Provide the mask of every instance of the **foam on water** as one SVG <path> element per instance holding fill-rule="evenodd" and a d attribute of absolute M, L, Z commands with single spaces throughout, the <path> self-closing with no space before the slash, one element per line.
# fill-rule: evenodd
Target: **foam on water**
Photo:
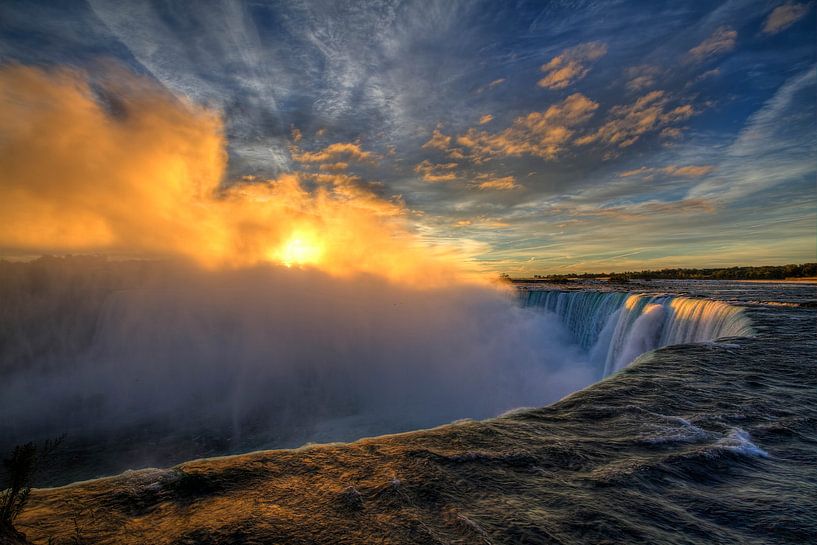
<path fill-rule="evenodd" d="M 664 422 L 658 426 L 645 426 L 648 430 L 642 441 L 647 444 L 656 445 L 679 443 L 692 443 L 705 440 L 710 437 L 710 433 L 686 419 L 676 416 L 668 416 L 655 414 L 658 417 L 663 418 Z"/>
<path fill-rule="evenodd" d="M 746 431 L 740 428 L 732 428 L 727 435 L 717 441 L 715 446 L 719 449 L 729 451 L 736 454 L 745 456 L 766 458 L 769 456 L 767 452 L 752 442 L 750 434 Z"/>

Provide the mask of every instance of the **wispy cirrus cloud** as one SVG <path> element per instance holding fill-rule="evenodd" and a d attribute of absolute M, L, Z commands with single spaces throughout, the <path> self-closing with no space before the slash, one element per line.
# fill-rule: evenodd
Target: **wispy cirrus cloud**
<path fill-rule="evenodd" d="M 709 58 L 723 54 L 733 50 L 735 47 L 738 34 L 735 30 L 727 26 L 721 26 L 715 30 L 712 34 L 695 47 L 691 48 L 688 52 L 685 60 L 688 62 L 701 62 Z"/>
<path fill-rule="evenodd" d="M 734 141 L 724 153 L 717 175 L 703 180 L 690 190 L 689 197 L 701 197 L 732 201 L 790 182 L 799 180 L 808 182 L 812 189 L 815 172 L 814 156 L 817 151 L 813 121 L 817 108 L 813 100 L 817 86 L 817 66 L 813 66 L 797 75 L 789 78 L 763 106 L 751 116 Z M 812 193 L 802 201 L 814 198 Z"/>
<path fill-rule="evenodd" d="M 481 87 L 477 90 L 477 94 L 487 91 L 491 90 L 507 81 L 506 78 L 498 78 L 493 80 L 487 84 Z"/>
<path fill-rule="evenodd" d="M 635 221 L 640 219 L 663 215 L 713 213 L 716 209 L 715 203 L 706 199 L 694 198 L 671 201 L 651 201 L 623 206 L 597 207 L 581 207 L 574 210 L 571 215 L 583 218 L 608 218 L 623 221 Z"/>
<path fill-rule="evenodd" d="M 620 172 L 618 176 L 624 178 L 637 176 L 646 179 L 651 179 L 658 175 L 662 175 L 670 177 L 698 178 L 711 173 L 716 168 L 712 165 L 689 165 L 683 166 L 670 165 L 658 168 L 652 167 L 643 167 L 626 171 Z"/>

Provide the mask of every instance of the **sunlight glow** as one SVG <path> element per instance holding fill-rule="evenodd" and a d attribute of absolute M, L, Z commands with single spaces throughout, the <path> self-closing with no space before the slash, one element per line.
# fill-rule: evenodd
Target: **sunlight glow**
<path fill-rule="evenodd" d="M 0 118 L 17 120 L 4 132 L 0 160 L 4 170 L 0 177 L 0 248 L 28 253 L 55 252 L 121 253 L 131 255 L 189 258 L 206 268 L 236 268 L 272 264 L 295 268 L 313 267 L 333 276 L 372 274 L 398 282 L 427 287 L 480 276 L 472 272 L 455 245 L 431 244 L 416 231 L 411 212 L 399 198 L 385 198 L 356 176 L 343 173 L 316 173 L 308 169 L 282 173 L 272 180 L 249 176 L 227 181 L 227 143 L 219 113 L 181 101 L 132 74 L 120 73 L 118 79 L 142 90 L 139 94 L 123 94 L 122 103 L 129 115 L 113 118 L 98 104 L 84 74 L 67 69 L 47 70 L 14 66 L 0 68 Z M 49 108 L 34 107 L 41 102 L 49 104 Z M 338 148 L 347 153 L 356 146 Z"/>
<path fill-rule="evenodd" d="M 321 243 L 318 238 L 312 235 L 304 233 L 296 233 L 280 248 L 275 250 L 271 255 L 272 259 L 281 263 L 288 267 L 296 266 L 301 267 L 305 265 L 314 265 L 319 263 L 323 253 L 323 248 Z"/>

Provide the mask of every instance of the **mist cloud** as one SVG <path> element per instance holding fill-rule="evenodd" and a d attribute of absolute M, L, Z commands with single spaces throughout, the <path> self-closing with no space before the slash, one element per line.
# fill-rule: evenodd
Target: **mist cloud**
<path fill-rule="evenodd" d="M 309 440 L 337 440 L 440 424 L 459 418 L 485 418 L 515 407 L 543 405 L 589 383 L 596 377 L 556 317 L 520 309 L 509 293 L 466 285 L 421 290 L 392 283 L 378 277 L 336 278 L 320 272 L 274 266 L 212 271 L 186 264 L 169 262 L 109 262 L 69 257 L 24 264 L 2 264 L 3 295 L 8 304 L 0 318 L 5 332 L 0 388 L 2 415 L 0 430 L 5 437 L 25 439 L 68 432 L 70 436 L 94 436 L 143 422 L 168 422 L 175 432 L 202 426 L 239 438 L 248 428 L 259 429 L 270 445 L 295 444 Z"/>
<path fill-rule="evenodd" d="M 27 263 L 0 263 L 2 275 L 0 433 L 11 441 L 60 434 L 97 438 L 129 426 L 157 425 L 176 433 L 204 427 L 238 440 L 251 429 L 274 447 L 312 440 L 337 440 L 440 424 L 463 417 L 482 418 L 524 405 L 542 405 L 591 382 L 595 376 L 556 318 L 521 310 L 508 290 L 475 283 L 447 248 L 432 248 L 413 233 L 403 201 L 379 194 L 378 187 L 351 173 L 293 172 L 268 181 L 250 176 L 227 182 L 225 142 L 218 114 L 171 96 L 148 80 L 120 70 L 92 80 L 76 70 L 8 66 L 0 70 L 3 125 L 0 160 L 6 167 L 0 177 L 0 247 L 26 253 L 49 251 L 118 253 L 162 260 L 113 262 L 90 258 L 53 258 Z M 358 144 L 341 143 L 298 156 L 307 163 L 372 159 Z M 514 179 L 489 180 L 486 188 L 512 188 Z"/>

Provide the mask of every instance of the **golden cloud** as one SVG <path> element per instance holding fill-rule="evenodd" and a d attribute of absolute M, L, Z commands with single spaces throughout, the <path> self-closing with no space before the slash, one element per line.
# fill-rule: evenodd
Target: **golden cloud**
<path fill-rule="evenodd" d="M 664 91 L 655 90 L 639 98 L 632 105 L 622 105 L 611 108 L 607 122 L 594 132 L 575 140 L 576 145 L 584 145 L 596 142 L 600 142 L 622 148 L 632 145 L 644 134 L 662 129 L 668 125 L 686 120 L 696 113 L 692 106 L 685 104 L 670 109 L 670 100 Z"/>
<path fill-rule="evenodd" d="M 472 128 L 457 138 L 457 144 L 470 150 L 470 157 L 477 163 L 499 156 L 508 156 L 531 155 L 549 159 L 553 159 L 562 151 L 573 134 L 574 127 L 588 121 L 599 105 L 578 92 L 540 112 L 534 112 L 514 119 L 512 126 L 498 133 L 490 133 Z"/>
<path fill-rule="evenodd" d="M 456 163 L 433 164 L 427 160 L 424 160 L 415 166 L 415 172 L 421 174 L 424 181 L 433 183 L 454 181 L 458 177 L 454 170 L 459 165 Z"/>
<path fill-rule="evenodd" d="M 764 23 L 763 32 L 767 34 L 775 34 L 787 28 L 805 16 L 811 7 L 806 4 L 796 4 L 788 3 L 777 7 L 771 12 Z"/>
<path fill-rule="evenodd" d="M 432 285 L 468 276 L 452 248 L 426 245 L 407 220 L 410 214 L 401 201 L 380 197 L 376 185 L 362 183 L 357 177 L 332 173 L 286 174 L 270 181 L 247 177 L 225 185 L 226 145 L 221 121 L 217 113 L 177 99 L 147 79 L 130 74 L 116 74 L 120 86 L 103 88 L 104 96 L 116 96 L 116 113 L 105 107 L 82 73 L 68 69 L 52 70 L 8 65 L 0 70 L 0 211 L 0 247 L 6 252 L 98 252 L 187 257 L 206 267 L 238 267 L 266 263 L 318 268 L 332 275 L 372 274 L 419 285 Z M 304 161 L 320 161 L 340 155 L 366 159 L 370 156 L 355 144 L 334 144 L 320 152 L 300 155 Z"/>
<path fill-rule="evenodd" d="M 422 149 L 434 149 L 444 151 L 448 149 L 451 143 L 452 137 L 445 135 L 441 132 L 440 127 L 433 129 L 432 136 L 429 141 L 422 145 Z"/>
<path fill-rule="evenodd" d="M 512 176 L 507 176 L 498 178 L 494 178 L 489 175 L 478 176 L 478 182 L 476 187 L 481 190 L 512 190 L 521 188 L 521 186 L 516 183 L 516 179 Z"/>
<path fill-rule="evenodd" d="M 492 229 L 490 230 L 506 228 L 510 226 L 510 224 L 500 219 L 481 216 L 482 217 L 469 218 L 458 220 L 454 223 L 454 227 L 459 228 L 484 229 Z"/>
<path fill-rule="evenodd" d="M 329 163 L 321 164 L 319 167 L 320 170 L 327 171 L 340 171 L 348 169 L 349 163 L 340 161 L 342 162 Z"/>
<path fill-rule="evenodd" d="M 565 50 L 540 67 L 545 76 L 537 82 L 539 86 L 551 89 L 563 89 L 585 77 L 590 69 L 588 64 L 595 61 L 607 54 L 607 46 L 600 42 L 588 42 Z"/>
<path fill-rule="evenodd" d="M 340 142 L 334 143 L 321 150 L 313 152 L 302 152 L 294 147 L 291 150 L 292 157 L 296 162 L 307 163 L 324 163 L 332 161 L 339 158 L 343 158 L 347 160 L 353 160 L 364 161 L 376 158 L 373 153 L 363 150 L 358 142 Z"/>

